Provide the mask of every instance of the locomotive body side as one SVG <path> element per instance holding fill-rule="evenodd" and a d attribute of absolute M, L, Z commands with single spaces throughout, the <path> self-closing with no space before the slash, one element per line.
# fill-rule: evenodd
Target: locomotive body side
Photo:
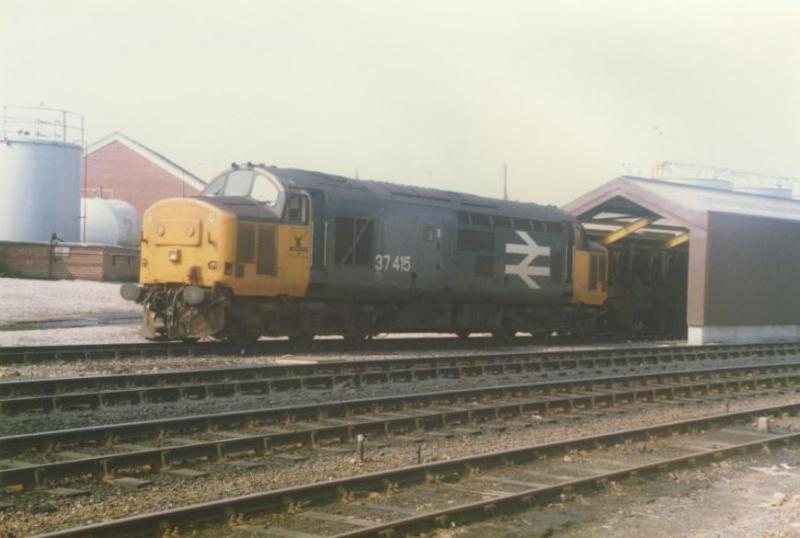
<path fill-rule="evenodd" d="M 172 338 L 222 337 L 247 340 L 263 335 L 286 336 L 303 341 L 319 334 L 340 334 L 356 340 L 381 332 L 491 332 L 506 338 L 518 331 L 540 332 L 585 330 L 596 324 L 605 295 L 605 248 L 587 243 L 579 225 L 568 215 L 553 207 L 494 200 L 455 193 L 368 181 L 359 181 L 313 172 L 257 166 L 249 168 L 251 187 L 233 189 L 243 172 L 237 169 L 222 174 L 199 198 L 164 201 L 147 211 L 144 224 L 142 285 L 122 294 L 145 304 L 145 335 Z M 264 200 L 253 198 L 258 180 L 264 176 L 273 188 Z M 179 260 L 171 259 L 177 249 Z"/>

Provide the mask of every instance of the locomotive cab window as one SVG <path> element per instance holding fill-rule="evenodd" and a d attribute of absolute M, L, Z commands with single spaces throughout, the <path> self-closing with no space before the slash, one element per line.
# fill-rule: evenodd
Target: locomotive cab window
<path fill-rule="evenodd" d="M 309 208 L 309 200 L 307 196 L 303 194 L 296 193 L 291 195 L 287 205 L 286 212 L 287 222 L 298 224 L 305 224 L 308 222 Z"/>
<path fill-rule="evenodd" d="M 270 206 L 274 205 L 277 201 L 280 193 L 279 189 L 270 179 L 260 175 L 255 178 L 250 194 L 250 197 L 255 200 Z"/>
<path fill-rule="evenodd" d="M 281 187 L 271 178 L 261 174 L 257 174 L 254 170 L 240 170 L 232 171 L 215 179 L 210 185 L 203 190 L 200 196 L 215 197 L 247 197 L 259 203 L 269 206 L 273 206 L 278 202 L 281 192 Z"/>
<path fill-rule="evenodd" d="M 244 197 L 248 195 L 253 181 L 254 172 L 251 170 L 237 170 L 230 173 L 225 184 L 224 195 L 232 197 Z"/>

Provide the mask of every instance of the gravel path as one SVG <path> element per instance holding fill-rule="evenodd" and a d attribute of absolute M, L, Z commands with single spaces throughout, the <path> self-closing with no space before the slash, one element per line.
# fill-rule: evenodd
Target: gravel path
<path fill-rule="evenodd" d="M 394 442 L 389 447 L 368 449 L 366 462 L 359 463 L 349 454 L 314 452 L 307 461 L 291 464 L 275 458 L 268 459 L 265 467 L 240 471 L 225 463 L 216 463 L 206 466 L 211 475 L 192 481 L 177 479 L 166 474 L 152 475 L 153 485 L 139 490 L 118 489 L 108 484 L 84 484 L 90 491 L 89 495 L 74 499 L 48 498 L 38 492 L 0 496 L 0 502 L 12 502 L 13 506 L 0 513 L 0 527 L 9 537 L 52 530 L 145 512 L 305 483 L 383 470 L 412 463 L 415 454 L 413 445 Z M 645 406 L 639 411 L 621 415 L 611 414 L 568 422 L 547 423 L 543 421 L 530 428 L 511 429 L 504 432 L 449 439 L 429 437 L 424 448 L 425 461 L 440 461 L 468 455 L 575 437 L 723 412 L 726 405 L 718 402 L 680 407 L 664 406 Z M 730 401 L 730 411 L 735 411 L 796 401 L 796 395 L 782 395 Z"/>
<path fill-rule="evenodd" d="M 122 298 L 119 293 L 119 283 L 72 280 L 40 280 L 9 278 L 0 278 L 0 325 L 12 322 L 71 318 L 108 313 L 132 316 L 140 314 L 140 307 Z"/>

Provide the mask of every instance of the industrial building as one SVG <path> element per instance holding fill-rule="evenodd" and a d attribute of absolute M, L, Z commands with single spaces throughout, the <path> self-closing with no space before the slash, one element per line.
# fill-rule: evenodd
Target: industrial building
<path fill-rule="evenodd" d="M 206 185 L 203 180 L 158 152 L 120 132 L 114 132 L 92 144 L 87 148 L 84 160 L 86 180 L 86 197 L 112 198 L 122 200 L 132 205 L 140 217 L 148 207 L 158 201 L 166 198 L 192 196 L 198 194 Z"/>
<path fill-rule="evenodd" d="M 79 113 L 38 107 L 4 106 L 2 110 L 2 138 L 0 142 L 0 181 L 4 194 L 0 199 L 0 275 L 40 278 L 76 278 L 102 280 L 134 280 L 138 277 L 140 217 L 145 208 L 164 198 L 195 195 L 206 185 L 203 180 L 147 146 L 119 132 L 115 132 L 92 144 L 85 151 L 83 119 Z"/>
<path fill-rule="evenodd" d="M 689 343 L 730 342 L 791 341 L 800 339 L 800 280 L 797 275 L 800 264 L 800 201 L 787 196 L 786 189 L 741 192 L 720 181 L 680 183 L 619 176 L 567 204 L 564 208 L 586 224 L 595 238 L 609 247 L 609 297 L 614 314 L 622 325 L 634 326 L 638 324 L 655 331 L 687 326 Z"/>

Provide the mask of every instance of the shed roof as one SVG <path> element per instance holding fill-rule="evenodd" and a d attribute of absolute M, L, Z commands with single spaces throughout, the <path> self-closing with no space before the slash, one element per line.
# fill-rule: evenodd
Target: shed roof
<path fill-rule="evenodd" d="M 93 143 L 86 149 L 86 156 L 114 142 L 120 143 L 179 179 L 188 185 L 198 190 L 203 190 L 206 186 L 206 182 L 168 158 L 142 143 L 129 137 L 121 132 L 115 131 Z"/>
<path fill-rule="evenodd" d="M 606 211 L 630 212 L 632 207 L 637 207 L 688 227 L 705 229 L 707 213 L 712 212 L 764 217 L 785 220 L 800 221 L 800 200 L 699 186 L 685 183 L 679 183 L 628 176 L 621 176 L 602 185 L 565 205 L 563 209 L 581 219 Z"/>

